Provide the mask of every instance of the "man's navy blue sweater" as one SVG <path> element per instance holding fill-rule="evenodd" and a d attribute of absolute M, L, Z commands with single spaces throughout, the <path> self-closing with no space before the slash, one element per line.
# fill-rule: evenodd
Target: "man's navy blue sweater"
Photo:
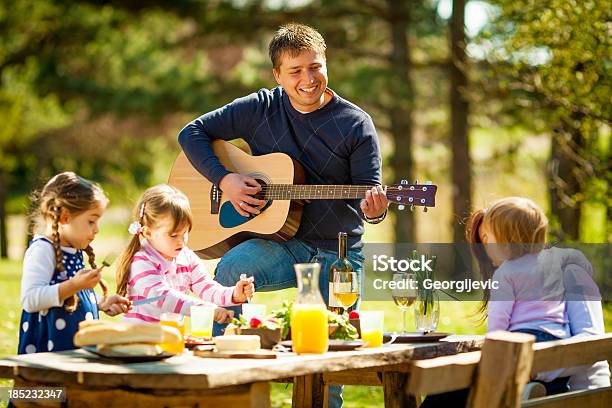
<path fill-rule="evenodd" d="M 338 184 L 381 185 L 381 156 L 376 131 L 370 116 L 358 107 L 334 93 L 331 101 L 318 110 L 308 113 L 301 113 L 294 109 L 281 86 L 270 90 L 264 89 L 236 100 L 191 122 L 182 129 L 178 137 L 180 145 L 195 168 L 217 185 L 229 171 L 221 164 L 211 148 L 211 141 L 215 139 L 231 140 L 242 137 L 249 145 L 254 156 L 281 151 L 301 163 L 305 170 L 307 184 Z M 346 200 L 313 200 L 305 205 L 302 220 L 296 237 L 318 248 L 333 250 L 337 249 L 337 235 L 339 231 L 347 231 L 350 249 L 362 247 L 361 238 L 364 231 L 363 214 L 359 207 L 359 200 Z"/>

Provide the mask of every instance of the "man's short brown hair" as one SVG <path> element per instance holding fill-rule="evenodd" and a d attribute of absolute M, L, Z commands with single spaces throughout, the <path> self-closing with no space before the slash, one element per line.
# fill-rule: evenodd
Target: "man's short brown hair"
<path fill-rule="evenodd" d="M 320 33 L 313 28 L 306 25 L 294 23 L 290 23 L 279 28 L 272 39 L 269 45 L 269 55 L 274 69 L 278 70 L 281 64 L 282 53 L 289 52 L 291 56 L 297 56 L 301 51 L 308 50 L 314 51 L 322 54 L 325 58 L 326 45 L 324 40 Z"/>

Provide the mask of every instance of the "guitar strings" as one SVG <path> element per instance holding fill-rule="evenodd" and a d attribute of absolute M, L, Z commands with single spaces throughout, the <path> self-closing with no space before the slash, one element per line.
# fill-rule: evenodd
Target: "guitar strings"
<path fill-rule="evenodd" d="M 260 193 L 273 192 L 288 192 L 295 193 L 306 192 L 310 193 L 317 192 L 321 193 L 323 191 L 324 194 L 343 192 L 343 191 L 352 193 L 365 192 L 369 190 L 372 186 L 355 186 L 345 187 L 326 185 L 321 186 L 313 185 L 271 185 L 269 186 L 262 186 Z M 387 187 L 387 192 L 399 191 L 416 192 L 425 191 L 420 188 L 411 189 L 409 188 Z M 288 191 L 293 190 L 295 191 Z"/>
<path fill-rule="evenodd" d="M 332 188 L 335 189 L 369 189 L 375 186 L 363 185 L 321 185 L 299 184 L 265 184 L 261 186 L 263 190 L 270 188 L 302 188 L 317 189 L 315 188 L 328 189 Z M 402 190 L 409 189 L 410 186 L 418 186 L 416 185 L 408 185 L 407 187 L 401 186 L 387 186 L 388 191 L 390 189 Z M 423 187 L 427 187 L 427 185 L 425 186 L 419 187 L 415 188 L 415 190 L 422 190 Z"/>
<path fill-rule="evenodd" d="M 265 184 L 255 196 L 264 199 L 297 199 L 301 198 L 306 199 L 347 198 L 361 198 L 373 186 L 361 185 L 314 185 L 292 184 Z M 419 193 L 426 193 L 422 188 L 430 185 L 397 185 L 395 186 L 387 186 L 387 197 L 391 203 L 399 204 L 426 205 L 422 200 Z M 413 196 L 415 201 L 406 203 L 405 200 L 409 196 Z M 351 197 L 344 197 L 348 195 Z"/>
<path fill-rule="evenodd" d="M 255 197 L 259 197 L 271 199 L 279 199 L 286 198 L 284 199 L 301 198 L 298 194 L 271 194 L 268 196 L 260 192 L 254 195 Z M 392 202 L 397 202 L 398 204 L 402 204 L 402 200 L 410 196 L 416 199 L 422 199 L 418 195 L 402 194 L 387 194 L 387 198 Z M 305 199 L 315 199 L 320 196 L 322 199 L 329 198 L 335 198 L 335 197 L 311 195 L 308 197 L 302 197 Z M 362 198 L 361 194 L 360 196 L 356 197 L 346 197 L 349 198 Z M 397 200 L 398 196 L 401 200 Z M 418 204 L 415 201 L 414 204 Z"/>

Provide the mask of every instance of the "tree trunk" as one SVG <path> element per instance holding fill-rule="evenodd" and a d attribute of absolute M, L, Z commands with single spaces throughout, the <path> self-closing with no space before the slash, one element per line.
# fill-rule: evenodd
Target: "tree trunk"
<path fill-rule="evenodd" d="M 391 34 L 391 76 L 389 86 L 389 90 L 394 100 L 389 112 L 391 132 L 395 148 L 391 157 L 390 162 L 395 179 L 405 179 L 413 183 L 412 127 L 413 129 L 412 114 L 414 103 L 414 89 L 411 76 L 411 61 L 408 40 L 408 31 L 410 23 L 409 8 L 412 4 L 404 0 L 387 0 L 389 13 L 389 23 Z M 415 242 L 416 234 L 416 227 L 414 214 L 409 211 L 399 215 L 397 207 L 393 206 L 392 210 L 396 212 L 395 235 L 395 242 L 411 243 Z"/>
<path fill-rule="evenodd" d="M 604 235 L 605 242 L 609 242 L 608 243 L 612 242 L 612 206 L 608 206 L 606 209 L 606 226 L 604 229 L 605 234 Z"/>
<path fill-rule="evenodd" d="M 8 259 L 8 246 L 7 225 L 6 220 L 7 216 L 6 211 L 6 203 L 7 195 L 6 178 L 3 170 L 0 170 L 0 259 Z"/>
<path fill-rule="evenodd" d="M 583 187 L 580 179 L 584 171 L 580 158 L 582 152 L 586 145 L 586 141 L 579 127 L 574 126 L 573 123 L 580 123 L 581 115 L 574 114 L 569 122 L 564 124 L 553 132 L 551 147 L 550 178 L 550 207 L 553 220 L 551 233 L 557 240 L 579 240 L 582 195 Z"/>
<path fill-rule="evenodd" d="M 452 166 L 452 189 L 453 211 L 452 223 L 453 233 L 453 243 L 464 242 L 464 221 L 471 211 L 471 163 L 469 151 L 468 124 L 468 115 L 469 105 L 464 93 L 467 87 L 465 43 L 465 22 L 464 18 L 465 0 L 453 0 L 453 9 L 451 21 L 450 39 L 451 45 L 450 86 L 451 134 Z"/>

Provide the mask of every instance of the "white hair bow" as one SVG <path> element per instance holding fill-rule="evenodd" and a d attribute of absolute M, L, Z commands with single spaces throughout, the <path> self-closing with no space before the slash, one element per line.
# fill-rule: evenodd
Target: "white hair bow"
<path fill-rule="evenodd" d="M 142 226 L 139 221 L 135 221 L 131 223 L 128 228 L 128 232 L 133 235 L 137 235 L 141 232 Z"/>
<path fill-rule="evenodd" d="M 142 203 L 139 213 L 139 220 L 131 223 L 128 228 L 128 232 L 133 235 L 138 235 L 141 231 L 143 226 L 142 225 L 140 221 L 142 220 L 144 215 L 145 203 Z"/>

